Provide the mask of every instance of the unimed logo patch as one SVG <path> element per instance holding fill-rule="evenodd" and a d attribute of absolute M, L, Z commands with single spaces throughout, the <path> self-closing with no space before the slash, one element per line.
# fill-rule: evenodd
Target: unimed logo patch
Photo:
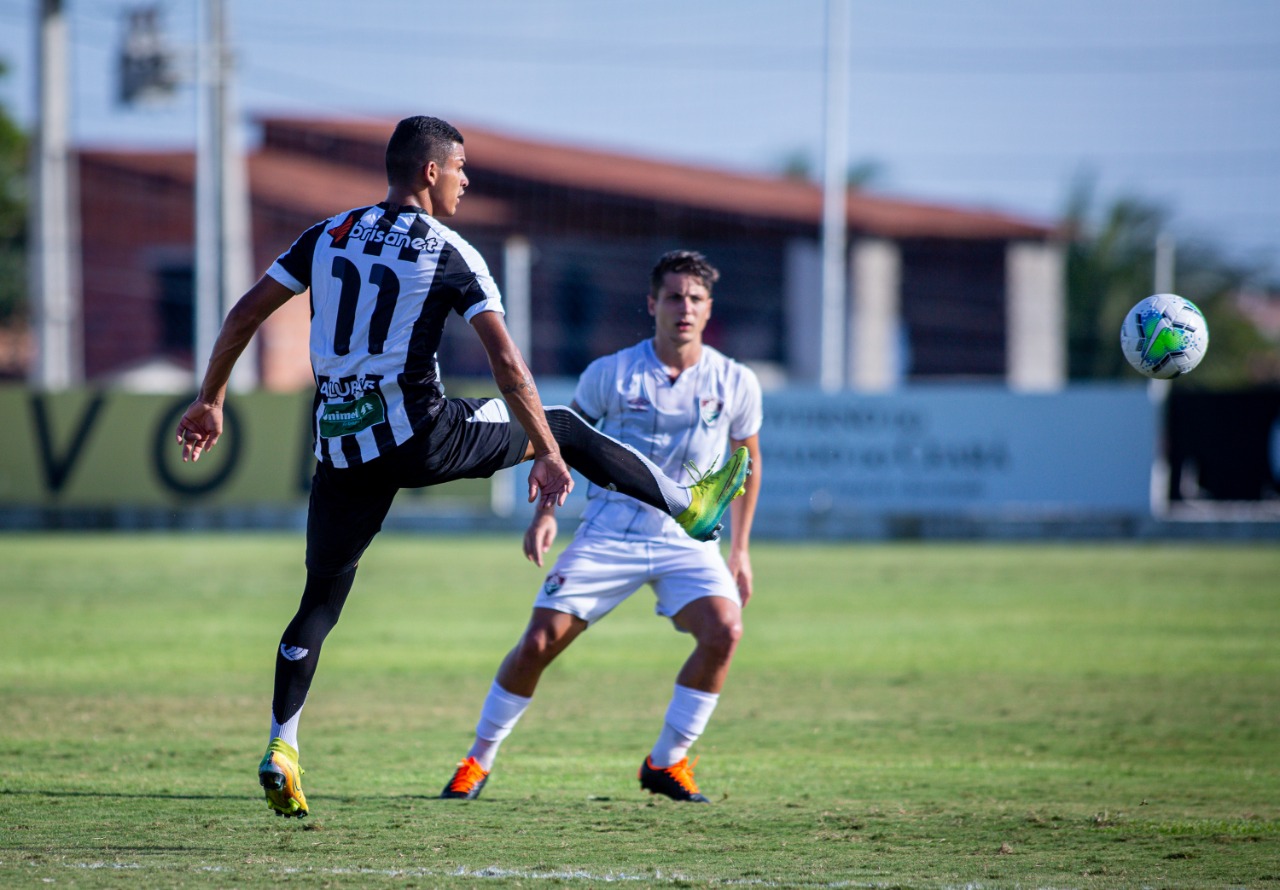
<path fill-rule="evenodd" d="M 322 437 L 329 438 L 352 435 L 386 420 L 386 410 L 380 394 L 376 392 L 369 392 L 354 401 L 325 403 L 319 422 L 319 432 Z"/>

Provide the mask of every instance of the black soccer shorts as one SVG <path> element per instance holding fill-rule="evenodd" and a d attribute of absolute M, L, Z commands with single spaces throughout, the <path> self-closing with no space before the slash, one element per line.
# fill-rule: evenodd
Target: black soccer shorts
<path fill-rule="evenodd" d="M 448 399 L 432 424 L 386 454 L 356 467 L 336 468 L 324 462 L 318 464 L 312 482 L 307 524 L 306 566 L 310 573 L 326 577 L 344 573 L 354 567 L 379 530 L 400 488 L 419 488 L 465 478 L 488 478 L 501 469 L 513 466 L 521 461 L 528 446 L 528 436 L 500 399 Z"/>

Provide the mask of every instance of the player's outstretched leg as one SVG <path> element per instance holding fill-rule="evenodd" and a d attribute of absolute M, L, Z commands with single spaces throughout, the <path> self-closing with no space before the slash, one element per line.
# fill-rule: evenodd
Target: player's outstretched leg
<path fill-rule="evenodd" d="M 732 499 L 742 493 L 742 486 L 750 470 L 750 456 L 745 448 L 738 449 L 722 469 L 701 477 L 691 487 L 680 486 L 635 449 L 600 432 L 566 406 L 552 406 L 544 409 L 548 425 L 567 463 L 596 485 L 618 491 L 669 514 L 695 539 L 707 541 L 717 539 L 724 513 Z"/>

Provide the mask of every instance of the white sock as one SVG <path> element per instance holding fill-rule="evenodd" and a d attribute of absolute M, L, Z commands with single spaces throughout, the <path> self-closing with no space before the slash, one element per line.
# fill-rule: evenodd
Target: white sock
<path fill-rule="evenodd" d="M 269 741 L 278 738 L 282 739 L 296 750 L 298 749 L 297 733 L 301 710 L 300 708 L 297 712 L 283 724 L 278 723 L 273 711 L 271 721 L 271 735 Z"/>
<path fill-rule="evenodd" d="M 668 506 L 668 513 L 674 517 L 678 516 L 686 510 L 692 504 L 692 496 L 688 488 L 680 485 L 664 475 L 655 475 L 660 490 Z"/>
<path fill-rule="evenodd" d="M 665 717 L 664 727 L 650 754 L 652 765 L 659 767 L 671 766 L 687 757 L 688 750 L 703 732 L 718 702 L 719 695 L 676 684 Z"/>
<path fill-rule="evenodd" d="M 651 472 L 668 507 L 669 514 L 674 517 L 678 516 L 686 510 L 692 502 L 692 496 L 687 487 L 681 486 L 636 449 L 627 444 L 626 447 L 637 455 Z"/>
<path fill-rule="evenodd" d="M 491 770 L 499 747 L 504 739 L 509 735 L 531 702 L 532 698 L 515 695 L 502 688 L 495 679 L 486 697 L 476 729 L 476 738 L 467 756 L 473 757 L 485 771 Z"/>

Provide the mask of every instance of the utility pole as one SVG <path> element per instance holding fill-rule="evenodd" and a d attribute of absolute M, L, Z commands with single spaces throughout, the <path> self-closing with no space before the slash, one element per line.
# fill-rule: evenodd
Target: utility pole
<path fill-rule="evenodd" d="M 1156 406 L 1157 424 L 1157 441 L 1152 463 L 1150 490 L 1150 504 L 1153 515 L 1159 517 L 1167 515 L 1169 510 L 1169 492 L 1171 473 L 1167 455 L 1168 419 L 1167 405 L 1171 389 L 1171 380 L 1153 378 L 1147 383 L 1148 399 Z M 1174 293 L 1175 275 L 1176 241 L 1168 232 L 1159 232 L 1155 240 L 1153 278 L 1153 293 Z"/>
<path fill-rule="evenodd" d="M 31 242 L 29 266 L 38 352 L 29 377 L 33 387 L 40 390 L 63 390 L 83 382 L 83 354 L 78 267 L 74 248 L 78 237 L 78 210 L 72 206 L 71 163 L 69 140 L 69 91 L 67 23 L 63 0 L 40 0 L 38 30 L 38 113 L 37 132 L 32 159 L 33 202 L 30 228 Z"/>
<path fill-rule="evenodd" d="M 1154 293 L 1174 293 L 1174 278 L 1176 251 L 1176 242 L 1173 236 L 1167 232 L 1160 232 L 1157 236 L 1155 243 L 1155 253 L 1153 279 Z"/>
<path fill-rule="evenodd" d="M 531 305 L 533 249 L 528 239 L 518 235 L 511 235 L 503 244 L 503 278 L 502 291 L 507 325 L 512 339 L 527 362 L 532 363 L 532 316 Z M 514 514 L 517 504 L 517 487 L 516 468 L 510 467 L 494 473 L 490 485 L 490 507 L 495 516 L 509 517 Z"/>
<path fill-rule="evenodd" d="M 196 191 L 195 335 L 194 370 L 197 387 L 200 383 L 219 328 L 232 304 L 249 286 L 252 273 L 251 228 L 245 164 L 237 120 L 230 51 L 226 43 L 227 19 L 224 0 L 205 0 L 206 24 L 198 55 L 198 123 Z M 243 390 L 256 386 L 258 379 L 256 343 L 251 343 L 234 369 L 230 383 L 232 389 Z"/>
<path fill-rule="evenodd" d="M 849 0 L 827 0 L 825 137 L 822 228 L 822 305 L 820 321 L 820 384 L 825 391 L 841 390 L 845 384 L 845 349 L 847 341 L 846 303 L 847 275 L 847 201 L 849 69 Z"/>

